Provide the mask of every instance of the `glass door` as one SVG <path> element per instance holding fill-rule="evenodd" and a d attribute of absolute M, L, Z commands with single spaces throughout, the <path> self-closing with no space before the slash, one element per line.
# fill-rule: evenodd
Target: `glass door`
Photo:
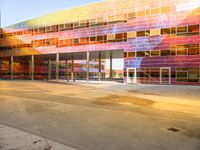
<path fill-rule="evenodd" d="M 160 84 L 171 84 L 171 68 L 167 67 L 162 67 L 164 68 L 160 68 Z"/>
<path fill-rule="evenodd" d="M 136 68 L 127 68 L 127 83 L 136 83 Z"/>

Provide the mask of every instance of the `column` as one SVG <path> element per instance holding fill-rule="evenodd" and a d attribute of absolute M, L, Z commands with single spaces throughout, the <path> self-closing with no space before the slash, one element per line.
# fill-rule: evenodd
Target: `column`
<path fill-rule="evenodd" d="M 65 68 L 65 80 L 69 81 L 68 80 L 68 61 L 66 59 Z"/>
<path fill-rule="evenodd" d="M 88 50 L 86 53 L 86 82 L 90 81 L 89 80 L 89 64 L 90 54 Z"/>
<path fill-rule="evenodd" d="M 101 73 L 102 69 L 101 66 L 102 68 L 101 63 L 101 50 L 99 53 L 99 71 L 98 75 L 99 77 L 99 81 L 101 81 Z"/>
<path fill-rule="evenodd" d="M 13 80 L 13 56 L 11 56 L 10 65 L 10 71 L 11 75 L 10 73 L 10 79 Z"/>
<path fill-rule="evenodd" d="M 72 56 L 72 60 L 71 69 L 71 80 L 74 80 L 74 56 Z"/>
<path fill-rule="evenodd" d="M 56 56 L 56 79 L 58 82 L 59 78 L 59 53 L 57 53 Z"/>
<path fill-rule="evenodd" d="M 52 60 L 48 59 L 48 80 L 51 80 L 51 61 Z"/>
<path fill-rule="evenodd" d="M 34 80 L 34 55 L 32 55 L 31 58 L 31 80 Z"/>
<path fill-rule="evenodd" d="M 2 60 L 0 58 L 0 80 L 2 77 Z"/>
<path fill-rule="evenodd" d="M 111 81 L 113 77 L 112 76 L 112 70 L 113 72 L 112 67 L 112 51 L 110 51 L 110 79 Z"/>

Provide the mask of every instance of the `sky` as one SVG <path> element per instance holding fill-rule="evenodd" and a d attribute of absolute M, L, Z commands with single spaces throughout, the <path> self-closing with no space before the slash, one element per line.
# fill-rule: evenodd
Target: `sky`
<path fill-rule="evenodd" d="M 2 17 L 1 22 L 1 26 L 4 27 L 17 23 L 22 21 L 31 19 L 36 17 L 41 16 L 60 10 L 64 9 L 78 6 L 83 5 L 90 3 L 98 2 L 103 0 L 0 0 L 0 5 Z"/>

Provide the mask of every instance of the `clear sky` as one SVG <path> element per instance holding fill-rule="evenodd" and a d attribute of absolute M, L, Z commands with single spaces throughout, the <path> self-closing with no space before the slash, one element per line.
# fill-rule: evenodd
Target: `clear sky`
<path fill-rule="evenodd" d="M 18 22 L 19 22 L 30 19 L 47 14 L 60 10 L 73 7 L 95 2 L 101 1 L 103 0 L 0 0 L 0 5 L 2 16 L 2 22 L 1 20 L 2 27 L 3 27 L 14 24 Z"/>

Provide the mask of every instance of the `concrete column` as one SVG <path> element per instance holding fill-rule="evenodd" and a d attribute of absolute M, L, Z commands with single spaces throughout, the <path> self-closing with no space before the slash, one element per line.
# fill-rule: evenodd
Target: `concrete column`
<path fill-rule="evenodd" d="M 10 79 L 13 80 L 13 66 L 14 68 L 13 63 L 13 56 L 11 56 L 10 65 L 10 74 L 11 72 L 10 76 L 11 74 Z"/>
<path fill-rule="evenodd" d="M 99 81 L 101 81 L 101 74 L 102 70 L 101 65 L 101 50 L 99 53 L 99 71 L 98 75 L 99 77 Z"/>
<path fill-rule="evenodd" d="M 49 58 L 48 63 L 48 80 L 51 80 L 51 60 Z"/>
<path fill-rule="evenodd" d="M 110 51 L 110 80 L 112 80 L 113 79 L 112 74 L 112 51 Z"/>
<path fill-rule="evenodd" d="M 90 52 L 88 50 L 86 53 L 86 80 L 88 83 L 89 79 L 89 68 L 90 56 Z"/>
<path fill-rule="evenodd" d="M 59 53 L 57 53 L 56 56 L 56 79 L 58 82 L 59 78 Z"/>
<path fill-rule="evenodd" d="M 0 58 L 0 80 L 2 77 L 2 60 Z"/>
<path fill-rule="evenodd" d="M 32 55 L 31 58 L 31 80 L 34 80 L 34 55 Z"/>
<path fill-rule="evenodd" d="M 31 67 L 31 60 L 29 60 L 29 78 L 30 80 L 32 75 L 30 74 L 32 74 Z"/>
<path fill-rule="evenodd" d="M 65 68 L 65 80 L 69 81 L 68 80 L 68 61 L 66 59 Z"/>
<path fill-rule="evenodd" d="M 74 80 L 74 56 L 72 56 L 72 60 L 71 69 L 71 80 Z"/>

